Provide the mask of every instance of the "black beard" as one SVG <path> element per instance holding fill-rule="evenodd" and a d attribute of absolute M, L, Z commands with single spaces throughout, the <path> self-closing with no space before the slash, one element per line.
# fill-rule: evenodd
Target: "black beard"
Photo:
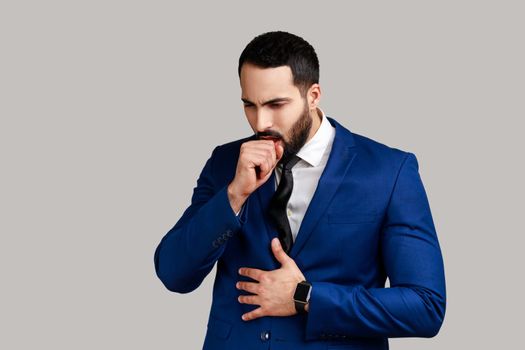
<path fill-rule="evenodd" d="M 288 157 L 292 155 L 296 155 L 304 145 L 308 138 L 312 125 L 312 121 L 307 104 L 305 102 L 305 107 L 301 116 L 294 124 L 291 129 L 290 134 L 290 142 L 284 142 L 285 148 L 283 158 Z"/>
<path fill-rule="evenodd" d="M 290 140 L 291 141 L 287 142 L 280 133 L 272 131 L 265 131 L 256 133 L 256 138 L 260 139 L 264 136 L 274 137 L 275 138 L 283 141 L 284 145 L 284 152 L 283 156 L 280 161 L 280 163 L 284 160 L 289 158 L 292 155 L 296 155 L 306 142 L 308 138 L 312 125 L 312 119 L 309 113 L 308 105 L 305 100 L 305 106 L 302 113 L 300 117 L 292 126 L 290 133 Z"/>

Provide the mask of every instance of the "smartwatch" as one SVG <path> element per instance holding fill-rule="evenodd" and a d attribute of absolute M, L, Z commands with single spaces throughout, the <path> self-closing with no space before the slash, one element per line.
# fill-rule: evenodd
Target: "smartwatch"
<path fill-rule="evenodd" d="M 305 307 L 306 305 L 309 301 L 312 288 L 312 284 L 306 281 L 302 281 L 297 284 L 293 299 L 294 299 L 294 301 L 295 307 L 298 313 L 306 313 Z"/>

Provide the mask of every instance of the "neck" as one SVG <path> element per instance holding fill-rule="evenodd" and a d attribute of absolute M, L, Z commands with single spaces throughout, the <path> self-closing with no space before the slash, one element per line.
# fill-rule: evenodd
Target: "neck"
<path fill-rule="evenodd" d="M 307 140 L 305 143 L 309 141 L 315 134 L 319 128 L 321 124 L 322 119 L 322 115 L 318 109 L 317 108 L 314 110 L 310 110 L 310 115 L 312 119 L 312 126 Z"/>

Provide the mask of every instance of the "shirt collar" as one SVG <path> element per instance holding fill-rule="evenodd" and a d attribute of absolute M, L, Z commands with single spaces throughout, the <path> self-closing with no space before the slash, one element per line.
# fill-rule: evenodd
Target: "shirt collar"
<path fill-rule="evenodd" d="M 327 147 L 332 141 L 335 135 L 335 129 L 330 123 L 321 108 L 317 107 L 317 113 L 321 118 L 321 123 L 318 129 L 312 138 L 301 148 L 297 154 L 299 157 L 314 167 L 318 166 L 320 163 Z"/>

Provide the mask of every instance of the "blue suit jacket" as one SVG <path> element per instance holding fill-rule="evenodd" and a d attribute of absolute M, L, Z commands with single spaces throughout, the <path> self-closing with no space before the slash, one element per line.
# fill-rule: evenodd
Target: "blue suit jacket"
<path fill-rule="evenodd" d="M 196 289 L 217 262 L 212 302 L 203 349 L 331 349 L 388 349 L 388 337 L 432 337 L 438 333 L 445 315 L 446 298 L 443 260 L 425 190 L 418 172 L 418 163 L 414 154 L 390 147 L 351 132 L 333 119 L 328 117 L 336 132 L 330 156 L 289 255 L 313 286 L 308 313 L 285 317 L 265 317 L 243 322 L 241 315 L 255 309 L 259 305 L 241 304 L 236 297 L 241 294 L 250 294 L 236 289 L 235 285 L 238 280 L 254 281 L 238 274 L 239 267 L 251 267 L 267 270 L 280 268 L 271 251 L 270 240 L 278 235 L 264 214 L 274 191 L 274 174 L 248 198 L 239 217 L 233 212 L 227 197 L 227 186 L 234 178 L 240 145 L 256 135 L 216 147 L 201 172 L 189 206 L 175 225 L 162 239 L 155 252 L 154 261 L 157 275 L 170 291 L 186 294 Z M 387 276 L 391 287 L 384 288 Z"/>

